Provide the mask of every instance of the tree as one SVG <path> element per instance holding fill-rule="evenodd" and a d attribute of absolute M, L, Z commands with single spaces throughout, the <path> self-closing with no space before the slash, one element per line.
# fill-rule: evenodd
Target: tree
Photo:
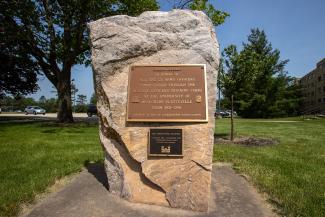
<path fill-rule="evenodd" d="M 46 111 L 46 112 L 50 113 L 54 113 L 58 111 L 57 110 L 58 100 L 55 98 L 50 98 L 49 100 L 48 98 L 44 104 L 39 103 L 39 105 L 45 109 Z"/>
<path fill-rule="evenodd" d="M 88 36 L 86 24 L 91 21 L 107 16 L 122 14 L 137 15 L 146 10 L 157 10 L 158 6 L 155 0 L 143 0 L 139 1 L 123 0 L 75 0 L 71 1 L 55 0 L 37 0 L 13 1 L 5 0 L 0 2 L 1 34 L 11 39 L 2 41 L 4 47 L 12 48 L 3 50 L 5 57 L 10 57 L 23 70 L 16 70 L 20 76 L 24 72 L 28 72 L 28 75 L 40 71 L 47 77 L 57 90 L 58 96 L 58 112 L 57 117 L 59 122 L 73 122 L 71 100 L 71 70 L 73 65 L 78 64 L 89 64 L 89 49 Z M 7 67 L 9 72 L 15 72 L 15 67 Z M 27 84 L 33 84 L 30 80 Z M 22 58 L 24 62 L 20 62 Z"/>
<path fill-rule="evenodd" d="M 39 103 L 41 104 L 45 104 L 46 102 L 47 101 L 45 96 L 43 94 L 39 99 Z"/>
<path fill-rule="evenodd" d="M 87 107 L 86 105 L 87 101 L 87 97 L 86 95 L 78 94 L 76 102 L 77 102 L 77 105 L 75 107 L 75 112 L 87 112 Z"/>
<path fill-rule="evenodd" d="M 23 111 L 27 106 L 36 105 L 38 104 L 33 98 L 29 97 L 27 98 L 23 96 L 14 96 L 16 97 L 9 96 L 5 96 L 0 100 L 1 108 L 5 111 L 10 111 L 21 110 Z"/>
<path fill-rule="evenodd" d="M 0 57 L 1 61 L 0 68 L 0 97 L 2 97 L 6 94 L 16 95 L 25 94 L 36 92 L 38 88 L 37 83 L 37 75 L 39 68 L 36 63 L 34 59 L 25 52 L 24 47 L 17 45 L 14 38 L 7 34 L 3 31 L 4 27 L 4 17 L 0 15 Z"/>
<path fill-rule="evenodd" d="M 208 0 L 180 0 L 176 1 L 173 1 L 172 7 L 176 9 L 184 9 L 199 10 L 204 12 L 210 18 L 214 25 L 218 26 L 225 22 L 225 20 L 229 15 L 228 13 L 220 10 L 216 10 L 214 6 L 211 4 L 210 4 Z"/>
<path fill-rule="evenodd" d="M 223 94 L 228 101 L 228 107 L 230 104 L 230 98 L 233 94 L 235 98 L 234 107 L 242 117 L 260 117 L 264 118 L 271 117 L 292 115 L 297 113 L 300 99 L 299 94 L 299 87 L 294 87 L 291 77 L 287 76 L 285 69 L 288 60 L 280 60 L 280 51 L 272 48 L 271 44 L 267 39 L 265 32 L 258 29 L 252 29 L 247 43 L 243 43 L 243 49 L 239 53 L 235 45 L 231 45 L 224 49 L 222 53 L 223 61 L 223 69 L 219 70 L 222 89 Z"/>
<path fill-rule="evenodd" d="M 47 111 L 45 112 L 50 112 L 52 113 L 57 112 L 57 99 L 54 98 L 46 99 L 45 96 L 41 96 L 38 102 L 33 99 L 33 98 L 21 96 L 15 97 L 16 98 L 9 96 L 5 96 L 1 99 L 0 100 L 1 108 L 3 108 L 3 110 L 10 111 L 19 110 L 24 111 L 24 109 L 28 106 L 39 106 L 45 109 Z"/>
<path fill-rule="evenodd" d="M 76 97 L 78 97 L 77 100 L 78 105 L 85 105 L 87 101 L 87 96 L 85 95 L 80 94 Z"/>
<path fill-rule="evenodd" d="M 96 105 L 97 101 L 97 98 L 95 93 L 93 93 L 90 99 L 90 104 L 92 104 Z"/>

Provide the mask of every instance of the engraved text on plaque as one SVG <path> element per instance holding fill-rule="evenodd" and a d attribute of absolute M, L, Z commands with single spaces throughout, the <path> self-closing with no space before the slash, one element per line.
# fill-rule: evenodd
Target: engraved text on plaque
<path fill-rule="evenodd" d="M 159 65 L 131 66 L 129 74 L 128 99 L 127 108 L 127 121 L 154 122 L 207 122 L 207 97 L 206 86 L 205 65 L 201 64 L 196 65 Z"/>

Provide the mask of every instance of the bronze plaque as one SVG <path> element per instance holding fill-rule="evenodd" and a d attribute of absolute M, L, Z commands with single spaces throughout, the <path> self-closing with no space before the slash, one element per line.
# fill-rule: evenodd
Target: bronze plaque
<path fill-rule="evenodd" d="M 208 120 L 207 107 L 207 99 L 206 78 L 205 65 L 201 64 L 196 65 L 135 65 L 130 67 L 128 90 L 127 115 L 127 121 L 148 122 L 207 122 Z"/>
<path fill-rule="evenodd" d="M 183 154 L 183 142 L 182 129 L 150 129 L 149 138 L 149 156 L 182 156 Z"/>

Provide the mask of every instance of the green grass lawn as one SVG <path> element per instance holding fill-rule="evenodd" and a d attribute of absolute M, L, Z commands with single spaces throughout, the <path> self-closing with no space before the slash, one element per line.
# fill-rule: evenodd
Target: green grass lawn
<path fill-rule="evenodd" d="M 235 128 L 238 135 L 254 135 L 260 137 L 271 137 L 281 141 L 278 145 L 267 147 L 244 147 L 232 145 L 216 145 L 214 151 L 214 161 L 220 161 L 233 162 L 235 169 L 250 176 L 252 181 L 262 192 L 266 192 L 270 196 L 271 202 L 280 207 L 283 215 L 290 216 L 324 216 L 325 210 L 325 120 L 313 120 L 297 122 L 279 123 L 268 122 L 274 120 L 257 120 L 235 119 Z M 49 123 L 0 123 L 0 216 L 14 216 L 18 214 L 20 204 L 32 201 L 36 194 L 43 192 L 58 179 L 69 174 L 79 171 L 87 161 L 97 161 L 102 159 L 102 152 L 99 144 L 98 129 L 97 125 L 77 124 L 65 126 Z M 229 132 L 229 119 L 218 119 L 216 123 L 216 134 L 224 134 Z M 281 120 L 301 120 L 299 119 L 278 119 Z"/>
<path fill-rule="evenodd" d="M 10 124 L 0 123 L 0 216 L 15 216 L 19 211 L 19 206 L 23 203 L 32 201 L 36 194 L 43 192 L 59 178 L 78 171 L 82 168 L 87 161 L 97 161 L 102 159 L 102 153 L 99 141 L 97 125 L 75 124 L 63 127 L 53 123 L 14 123 Z"/>
<path fill-rule="evenodd" d="M 313 216 L 318 217 L 325 216 L 325 119 L 319 120 L 302 120 L 297 118 L 295 119 L 283 119 L 257 120 L 235 119 L 235 130 L 238 135 L 253 135 L 259 137 L 267 137 L 277 139 L 280 143 L 277 145 L 266 147 L 246 147 L 235 145 L 215 145 L 214 152 L 214 161 L 232 162 L 236 170 L 249 176 L 254 184 L 260 191 L 265 192 L 269 195 L 270 201 L 280 209 L 282 215 L 287 216 Z M 230 119 L 216 119 L 216 134 L 221 134 L 229 133 L 230 125 Z M 269 122 L 274 121 L 291 120 L 297 120 L 300 122 Z"/>

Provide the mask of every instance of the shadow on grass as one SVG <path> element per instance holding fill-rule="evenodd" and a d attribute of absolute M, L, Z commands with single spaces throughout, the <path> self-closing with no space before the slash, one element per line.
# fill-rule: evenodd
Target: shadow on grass
<path fill-rule="evenodd" d="M 96 122 L 88 122 L 76 121 L 72 123 L 60 123 L 56 121 L 45 121 L 41 123 L 40 126 L 45 127 L 62 128 L 78 129 L 83 128 L 98 126 L 98 123 Z"/>
<path fill-rule="evenodd" d="M 228 138 L 229 136 L 229 134 L 227 133 L 215 133 L 214 136 L 214 138 Z"/>
<path fill-rule="evenodd" d="M 89 173 L 91 173 L 108 191 L 109 189 L 108 180 L 106 175 L 105 168 L 103 162 L 99 161 L 95 162 L 84 161 L 86 162 L 84 164 Z"/>
<path fill-rule="evenodd" d="M 42 130 L 41 133 L 50 133 L 51 134 L 58 133 L 58 130 L 56 129 L 50 129 L 46 130 Z"/>

